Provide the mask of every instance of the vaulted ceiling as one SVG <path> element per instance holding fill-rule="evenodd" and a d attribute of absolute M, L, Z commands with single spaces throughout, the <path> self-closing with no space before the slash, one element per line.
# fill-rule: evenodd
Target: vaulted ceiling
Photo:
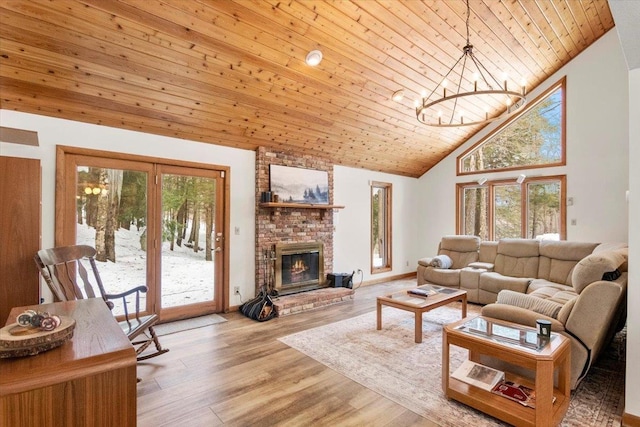
<path fill-rule="evenodd" d="M 329 159 L 337 164 L 415 177 L 422 175 L 481 128 L 477 126 L 445 129 L 425 126 L 416 120 L 413 102 L 421 89 L 433 90 L 460 55 L 466 42 L 466 3 L 461 0 L 364 0 L 342 1 L 293 0 L 3 0 L 0 4 L 0 108 L 44 115 L 251 150 L 259 146 Z M 615 26 L 606 0 L 470 0 L 470 38 L 482 63 L 492 71 L 506 71 L 515 78 L 526 77 L 528 88 L 536 86 Z M 325 57 L 318 67 L 308 67 L 303 59 L 313 49 L 320 49 Z M 404 88 L 408 96 L 400 103 L 391 100 L 392 93 Z"/>

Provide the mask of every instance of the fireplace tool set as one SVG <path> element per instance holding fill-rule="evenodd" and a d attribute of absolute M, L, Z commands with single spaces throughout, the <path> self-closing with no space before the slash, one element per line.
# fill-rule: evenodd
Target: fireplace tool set
<path fill-rule="evenodd" d="M 278 292 L 275 288 L 275 268 L 274 264 L 276 259 L 275 256 L 275 250 L 271 249 L 266 249 L 263 251 L 264 269 L 264 274 L 265 282 L 264 287 L 267 294 L 271 296 L 277 296 Z"/>

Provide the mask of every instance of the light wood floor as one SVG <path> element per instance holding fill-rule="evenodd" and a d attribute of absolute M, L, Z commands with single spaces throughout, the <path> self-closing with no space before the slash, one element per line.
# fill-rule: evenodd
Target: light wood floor
<path fill-rule="evenodd" d="M 275 319 L 263 323 L 252 321 L 237 312 L 222 315 L 229 321 L 221 324 L 160 337 L 163 345 L 169 348 L 171 352 L 138 364 L 138 375 L 142 380 L 138 385 L 138 426 L 254 426 L 311 426 L 327 425 L 336 426 L 432 426 L 436 424 L 420 416 L 345 377 L 278 341 L 278 337 L 355 316 L 375 310 L 375 296 L 407 287 L 405 281 L 360 287 L 356 292 L 354 300 L 315 310 Z"/>

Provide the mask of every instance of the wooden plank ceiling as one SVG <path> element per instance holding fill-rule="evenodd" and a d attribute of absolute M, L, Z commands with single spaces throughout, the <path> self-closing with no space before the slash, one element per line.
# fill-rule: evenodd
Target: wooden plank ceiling
<path fill-rule="evenodd" d="M 351 1 L 279 0 L 3 0 L 0 4 L 0 95 L 2 108 L 252 150 L 259 146 L 326 158 L 337 164 L 414 177 L 422 175 L 480 129 L 476 127 L 441 129 L 418 124 L 412 103 L 421 89 L 432 90 L 460 55 L 466 40 L 466 6 L 463 0 L 355 0 Z M 535 87 L 615 25 L 606 0 L 471 0 L 470 30 L 476 54 L 491 72 L 506 71 L 515 78 L 526 77 L 528 87 Z M 325 57 L 318 67 L 308 67 L 303 60 L 311 49 L 320 49 Z M 391 100 L 392 92 L 404 88 L 408 94 L 400 104 Z"/>

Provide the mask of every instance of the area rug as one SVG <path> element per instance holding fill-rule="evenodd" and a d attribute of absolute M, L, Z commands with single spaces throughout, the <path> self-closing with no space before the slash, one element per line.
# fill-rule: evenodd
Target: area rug
<path fill-rule="evenodd" d="M 165 323 L 154 326 L 154 330 L 158 336 L 167 335 L 187 330 L 199 328 L 225 322 L 228 320 L 216 314 L 212 314 L 210 315 L 201 316 L 188 319 Z"/>
<path fill-rule="evenodd" d="M 507 425 L 467 406 L 445 398 L 441 387 L 441 353 L 442 325 L 460 319 L 460 304 L 454 303 L 423 314 L 423 342 L 419 344 L 414 343 L 414 314 L 391 308 L 383 308 L 381 332 L 376 330 L 376 316 L 375 312 L 279 338 L 281 341 L 347 377 L 442 426 L 472 425 L 477 426 L 502 426 Z M 594 367 L 587 378 L 574 393 L 569 410 L 562 426 L 608 426 L 619 425 L 624 384 L 623 380 L 624 368 L 617 374 Z M 467 356 L 466 350 L 451 346 L 451 366 L 458 366 Z M 469 314 L 478 313 L 477 306 L 469 306 Z"/>

